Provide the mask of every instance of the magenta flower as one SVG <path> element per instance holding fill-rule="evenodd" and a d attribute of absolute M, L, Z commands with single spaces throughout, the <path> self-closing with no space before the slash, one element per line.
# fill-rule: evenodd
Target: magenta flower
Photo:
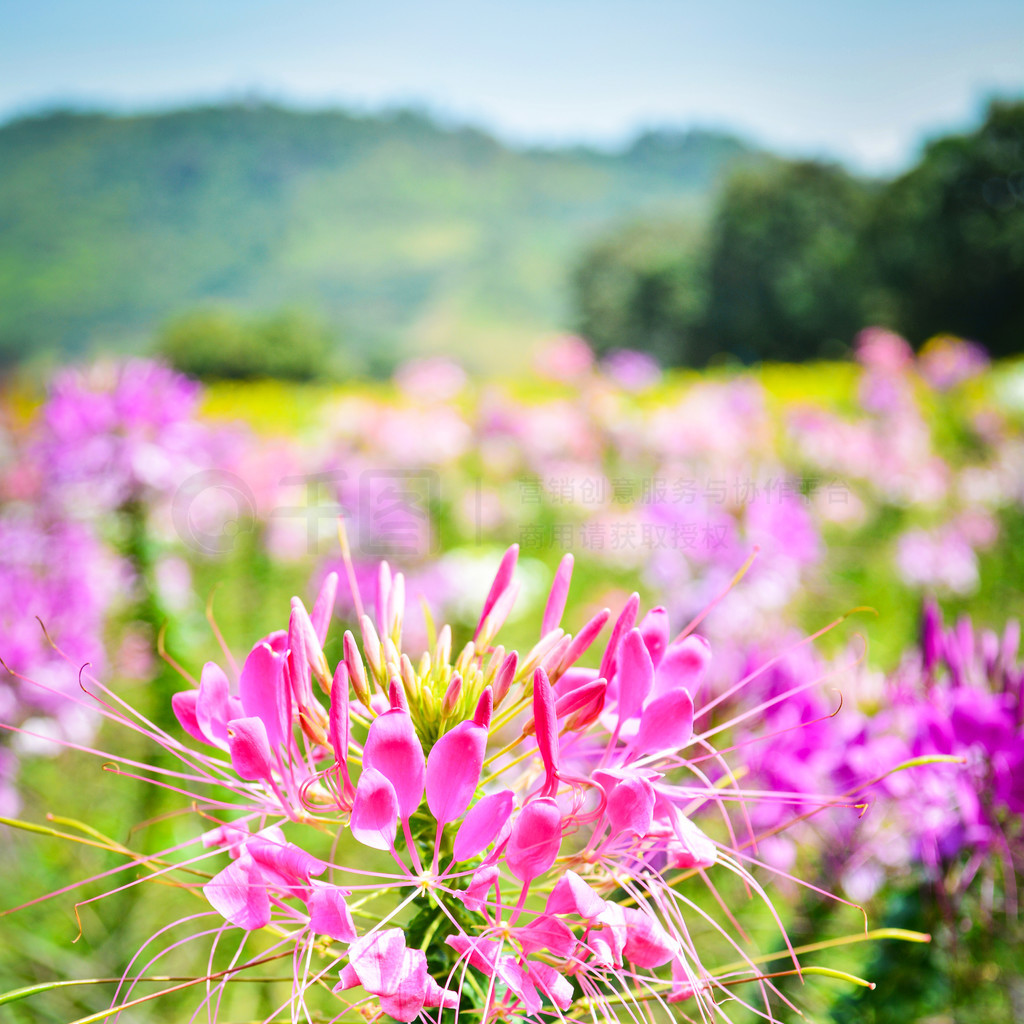
<path fill-rule="evenodd" d="M 986 350 L 979 344 L 949 336 L 938 336 L 928 341 L 922 349 L 918 361 L 918 368 L 923 378 L 934 388 L 939 391 L 951 390 L 965 381 L 980 375 L 989 367 L 990 363 Z"/>
<path fill-rule="evenodd" d="M 68 698 L 80 694 L 78 671 L 87 663 L 97 672 L 105 671 L 106 657 L 101 638 L 105 617 L 126 575 L 118 561 L 107 554 L 83 524 L 67 521 L 40 508 L 32 518 L 10 509 L 0 513 L 0 675 L 0 720 L 11 729 L 0 734 L 0 804 L 13 814 L 21 803 L 14 783 L 19 754 L 45 752 L 54 739 L 79 742 L 89 740 L 99 720 L 96 709 Z"/>
<path fill-rule="evenodd" d="M 609 353 L 601 366 L 609 378 L 626 391 L 639 392 L 651 387 L 661 379 L 661 372 L 658 362 L 650 354 L 628 349 L 618 349 Z"/>
<path fill-rule="evenodd" d="M 65 371 L 55 377 L 42 416 L 38 455 L 53 488 L 61 488 L 87 507 L 107 510 L 151 494 L 169 495 L 186 477 L 209 464 L 210 431 L 195 419 L 200 396 L 200 385 L 157 362 L 135 360 L 119 364 L 98 364 L 85 371 Z"/>
<path fill-rule="evenodd" d="M 603 609 L 571 636 L 562 625 L 573 560 L 563 559 L 551 588 L 539 641 L 522 655 L 496 642 L 517 590 L 515 546 L 502 558 L 471 641 L 455 652 L 449 627 L 440 629 L 416 664 L 403 652 L 404 578 L 382 566 L 376 605 L 345 638 L 333 671 L 323 650 L 339 579 L 329 574 L 311 611 L 293 598 L 288 626 L 257 641 L 237 674 L 207 663 L 197 683 L 173 696 L 173 709 L 188 742 L 134 722 L 180 760 L 179 771 L 147 770 L 149 780 L 190 795 L 207 824 L 200 847 L 181 866 L 216 862 L 208 881 L 185 875 L 181 884 L 199 888 L 221 930 L 267 931 L 295 963 L 294 1011 L 312 985 L 328 981 L 345 1008 L 405 1021 L 471 1013 L 483 1020 L 614 1019 L 690 1000 L 693 1015 L 716 1015 L 723 1000 L 743 1000 L 734 985 L 753 980 L 762 1012 L 783 999 L 746 950 L 747 939 L 729 916 L 717 921 L 695 898 L 718 881 L 739 880 L 764 902 L 769 896 L 747 868 L 746 806 L 788 796 L 741 788 L 713 748 L 700 688 L 711 657 L 706 641 L 686 630 L 674 637 L 664 608 L 640 616 L 636 594 L 614 619 Z M 203 1004 L 214 1010 L 221 1002 L 224 979 L 210 986 Z M 717 944 L 734 963 L 719 971 L 708 960 Z M 131 722 L 109 703 L 108 715 Z"/>

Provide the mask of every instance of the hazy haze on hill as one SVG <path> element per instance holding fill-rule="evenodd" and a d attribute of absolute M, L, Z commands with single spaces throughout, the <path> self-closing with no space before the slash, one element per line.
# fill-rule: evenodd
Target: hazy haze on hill
<path fill-rule="evenodd" d="M 525 344 L 568 323 L 566 282 L 579 249 L 610 223 L 639 213 L 702 217 L 714 185 L 736 161 L 759 156 L 735 137 L 712 132 L 648 133 L 617 154 L 583 148 L 513 150 L 477 129 L 444 128 L 417 112 L 358 117 L 340 110 L 299 112 L 269 105 L 232 105 L 135 116 L 58 112 L 17 120 L 0 128 L 0 353 L 6 361 L 51 350 L 75 354 L 98 348 L 141 350 L 166 318 L 197 306 L 217 304 L 257 311 L 299 306 L 326 320 L 345 343 L 363 351 L 404 345 L 407 351 L 449 350 L 487 367 L 521 361 Z"/>

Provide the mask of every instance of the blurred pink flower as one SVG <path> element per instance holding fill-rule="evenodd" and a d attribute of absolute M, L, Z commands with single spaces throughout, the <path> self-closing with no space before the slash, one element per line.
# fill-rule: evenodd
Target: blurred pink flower
<path fill-rule="evenodd" d="M 542 376 L 559 381 L 577 381 L 589 374 L 594 364 L 594 356 L 592 350 L 584 339 L 573 335 L 564 335 L 541 344 L 536 350 L 533 359 L 533 370 Z"/>
<path fill-rule="evenodd" d="M 408 399 L 426 403 L 442 403 L 452 400 L 465 388 L 467 381 L 467 374 L 460 364 L 450 358 L 438 356 L 413 359 L 402 364 L 395 372 L 395 382 Z"/>

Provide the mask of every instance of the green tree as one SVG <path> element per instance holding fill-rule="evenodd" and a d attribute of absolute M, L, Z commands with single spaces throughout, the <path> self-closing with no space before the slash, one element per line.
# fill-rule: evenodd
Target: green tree
<path fill-rule="evenodd" d="M 189 313 L 169 323 L 158 338 L 157 351 L 175 367 L 190 375 L 204 379 L 248 379 L 266 377 L 293 380 L 307 380 L 333 376 L 337 368 L 336 353 L 328 332 L 309 316 L 294 311 L 284 311 L 260 318 L 245 319 L 230 311 L 222 309 L 208 309 Z"/>
<path fill-rule="evenodd" d="M 798 361 L 837 353 L 865 323 L 869 271 L 859 247 L 871 200 L 871 189 L 836 166 L 809 161 L 781 162 L 765 169 L 740 171 L 729 181 L 719 201 L 710 231 L 707 306 L 694 359 L 699 365 L 719 353 L 726 352 L 746 362 L 767 359 Z"/>
<path fill-rule="evenodd" d="M 615 348 L 634 348 L 649 352 L 666 365 L 690 362 L 694 333 L 704 311 L 704 263 L 700 231 L 690 222 L 637 222 L 616 231 L 590 248 L 579 263 L 572 280 L 578 330 L 602 353 Z"/>
<path fill-rule="evenodd" d="M 980 341 L 996 356 L 1024 350 L 1024 103 L 993 102 L 981 127 L 971 134 L 942 138 L 928 145 L 918 166 L 886 187 L 878 200 L 868 232 L 868 242 L 884 292 L 883 311 L 915 345 L 938 333 L 953 333 Z"/>

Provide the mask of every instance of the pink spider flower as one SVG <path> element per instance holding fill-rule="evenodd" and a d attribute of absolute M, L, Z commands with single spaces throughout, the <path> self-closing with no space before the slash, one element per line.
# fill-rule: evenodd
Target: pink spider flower
<path fill-rule="evenodd" d="M 503 557 L 472 639 L 455 653 L 450 628 L 440 628 L 415 664 L 403 651 L 404 579 L 382 564 L 374 616 L 361 614 L 358 637 L 347 631 L 333 671 L 324 652 L 339 579 L 329 574 L 311 611 L 294 598 L 287 628 L 258 640 L 241 666 L 210 664 L 171 702 L 185 738 L 163 733 L 103 688 L 105 713 L 152 737 L 179 759 L 179 769 L 155 768 L 112 757 L 119 770 L 187 795 L 206 823 L 198 849 L 173 862 L 192 843 L 155 855 L 150 862 L 196 871 L 213 861 L 207 880 L 181 882 L 200 891 L 208 907 L 200 935 L 241 933 L 231 973 L 291 955 L 296 978 L 287 1008 L 301 1020 L 311 989 L 327 987 L 338 1001 L 338 1019 L 350 1010 L 399 1020 L 604 1020 L 645 1017 L 658 1005 L 674 1017 L 683 1001 L 694 1019 L 727 1018 L 724 1002 L 756 999 L 766 1020 L 783 998 L 763 972 L 729 910 L 720 922 L 697 896 L 710 893 L 722 902 L 714 878 L 739 879 L 754 897 L 772 903 L 749 869 L 757 853 L 745 808 L 749 801 L 787 797 L 743 789 L 709 739 L 724 726 L 699 726 L 713 704 L 693 705 L 711 655 L 706 641 L 688 629 L 673 638 L 664 608 L 640 616 L 636 594 L 613 621 L 607 642 L 597 644 L 612 616 L 604 609 L 572 636 L 562 626 L 573 560 L 566 557 L 555 575 L 538 642 L 527 652 L 507 651 L 496 639 L 515 597 L 516 546 Z M 144 973 L 180 940 L 130 965 L 113 1005 L 124 1006 Z M 201 977 L 208 987 L 200 1008 L 215 1016 L 230 974 Z M 246 936 L 261 929 L 275 939 L 268 952 L 243 958 Z M 704 961 L 709 935 L 736 961 L 723 971 Z"/>

